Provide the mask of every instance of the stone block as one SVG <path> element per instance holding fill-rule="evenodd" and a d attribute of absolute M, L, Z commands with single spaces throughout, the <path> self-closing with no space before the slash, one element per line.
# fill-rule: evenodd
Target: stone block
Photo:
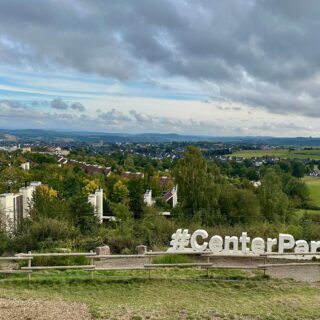
<path fill-rule="evenodd" d="M 144 255 L 147 251 L 147 246 L 143 245 L 139 245 L 136 247 L 136 251 L 138 255 Z"/>
<path fill-rule="evenodd" d="M 96 247 L 95 251 L 97 255 L 108 255 L 112 254 L 110 252 L 110 247 L 106 245 L 107 246 L 104 246 Z"/>

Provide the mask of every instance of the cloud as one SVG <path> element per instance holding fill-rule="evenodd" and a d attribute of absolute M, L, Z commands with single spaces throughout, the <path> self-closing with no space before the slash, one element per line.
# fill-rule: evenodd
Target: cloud
<path fill-rule="evenodd" d="M 21 102 L 20 108 L 16 108 L 16 103 L 13 101 L 0 101 L 0 126 L 7 128 L 13 128 L 64 129 L 80 131 L 131 133 L 153 132 L 162 133 L 170 132 L 174 133 L 218 136 L 261 135 L 269 135 L 272 131 L 274 135 L 283 136 L 296 136 L 298 131 L 300 135 L 320 135 L 320 125 L 316 118 L 312 119 L 307 123 L 303 117 L 291 117 L 289 120 L 286 115 L 275 118 L 262 111 L 257 115 L 253 115 L 243 119 L 239 114 L 240 119 L 235 120 L 229 118 L 235 111 L 231 106 L 231 108 L 219 110 L 219 114 L 214 117 L 209 117 L 205 120 L 197 119 L 187 116 L 184 119 L 178 118 L 169 113 L 163 115 L 147 113 L 143 113 L 132 109 L 126 112 L 117 110 L 116 108 L 109 109 L 104 112 L 96 113 L 83 113 L 47 108 L 43 108 L 44 102 L 36 104 L 32 103 L 25 104 Z M 47 101 L 45 105 L 50 105 L 51 101 Z M 238 118 L 238 113 L 235 117 Z"/>
<path fill-rule="evenodd" d="M 83 106 L 84 105 L 78 102 L 74 102 L 76 103 L 72 103 L 70 107 L 71 107 L 71 109 L 77 110 L 81 112 L 85 111 L 85 107 Z"/>
<path fill-rule="evenodd" d="M 153 118 L 152 116 L 141 113 L 138 112 L 134 110 L 130 110 L 130 115 L 132 115 L 136 121 L 144 123 L 149 123 L 153 122 Z"/>
<path fill-rule="evenodd" d="M 72 1 L 2 0 L 0 4 L 0 65 L 20 67 L 37 72 L 52 70 L 59 73 L 79 72 L 83 75 L 98 75 L 105 79 L 117 80 L 126 85 L 146 83 L 152 87 L 151 92 L 141 90 L 140 94 L 156 95 L 160 89 L 168 92 L 168 99 L 177 92 L 182 81 L 189 82 L 189 89 L 193 96 L 201 101 L 219 102 L 226 101 L 243 104 L 257 110 L 265 110 L 273 114 L 294 114 L 320 118 L 320 54 L 320 44 L 318 32 L 320 28 L 320 1 L 309 0 L 307 5 L 299 0 L 241 0 L 219 1 L 204 0 L 194 1 L 177 0 L 97 1 L 76 0 Z M 60 99 L 54 99 L 53 108 L 57 110 L 71 109 L 84 113 L 83 105 L 67 103 Z M 137 111 L 127 115 L 141 122 L 150 120 L 145 113 Z M 201 98 L 191 90 L 195 87 L 202 89 Z"/>
<path fill-rule="evenodd" d="M 85 108 L 83 104 L 79 102 L 69 103 L 65 101 L 60 98 L 55 98 L 50 102 L 51 108 L 59 110 L 66 110 L 70 108 L 71 109 L 76 110 L 80 112 L 84 112 L 85 110 Z M 34 104 L 38 102 L 33 102 Z"/>
<path fill-rule="evenodd" d="M 65 110 L 69 108 L 69 105 L 61 99 L 59 98 L 55 99 L 54 98 L 51 102 L 51 107 L 55 109 L 61 110 Z"/>

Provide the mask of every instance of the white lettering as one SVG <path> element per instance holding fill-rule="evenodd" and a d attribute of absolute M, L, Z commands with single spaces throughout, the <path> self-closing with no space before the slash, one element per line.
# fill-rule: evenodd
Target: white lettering
<path fill-rule="evenodd" d="M 247 237 L 247 233 L 246 232 L 242 232 L 242 234 L 240 238 L 241 247 L 243 255 L 244 254 L 246 254 L 250 252 L 250 250 L 251 249 L 247 248 L 247 244 L 250 243 L 250 237 Z"/>
<path fill-rule="evenodd" d="M 203 230 L 204 229 L 199 229 L 192 234 L 190 242 L 191 244 L 191 246 L 194 251 L 201 252 L 205 250 L 207 248 L 208 242 L 203 242 L 203 244 L 201 245 L 198 244 L 197 239 L 198 236 L 202 238 L 202 239 L 206 239 L 208 236 L 208 235 L 207 231 Z"/>
<path fill-rule="evenodd" d="M 300 254 L 304 253 L 308 253 L 309 251 L 309 246 L 307 242 L 308 241 L 302 240 L 298 240 L 297 242 L 296 240 L 295 246 L 296 244 L 294 251 L 296 253 L 300 253 Z"/>
<path fill-rule="evenodd" d="M 279 234 L 279 238 L 267 238 L 266 242 L 263 238 L 259 237 L 251 239 L 246 232 L 242 232 L 241 237 L 233 236 L 226 236 L 223 238 L 218 235 L 211 236 L 210 240 L 205 241 L 208 237 L 208 232 L 202 229 L 196 230 L 193 234 L 189 234 L 188 229 L 179 229 L 171 236 L 170 247 L 167 251 L 180 253 L 193 251 L 194 252 L 210 252 L 214 254 L 223 253 L 227 255 L 238 254 L 246 255 L 252 253 L 256 255 L 261 255 L 266 253 L 268 255 L 273 253 L 278 254 L 282 254 L 286 251 L 292 252 L 292 254 L 303 255 L 309 253 L 315 254 L 320 253 L 320 241 L 312 241 L 309 243 L 304 240 L 295 240 L 293 236 L 289 234 Z M 278 244 L 278 250 L 276 248 Z"/>
<path fill-rule="evenodd" d="M 320 241 L 311 241 L 311 253 L 316 253 L 318 248 L 319 250 L 320 248 Z"/>
<path fill-rule="evenodd" d="M 288 250 L 293 248 L 295 244 L 295 241 L 293 236 L 288 234 L 279 234 L 279 247 L 278 252 L 280 253 L 284 253 L 284 249 L 285 250 L 289 249 Z"/>
<path fill-rule="evenodd" d="M 275 238 L 271 239 L 273 238 L 267 238 L 267 252 L 268 254 L 272 253 L 272 249 L 274 245 L 275 247 L 277 244 L 277 239 Z"/>
<path fill-rule="evenodd" d="M 222 251 L 223 249 L 223 238 L 220 236 L 216 235 L 212 237 L 209 242 L 209 249 L 214 253 L 218 253 Z"/>
<path fill-rule="evenodd" d="M 230 244 L 232 244 L 232 250 L 234 252 L 238 251 L 238 242 L 239 244 L 238 237 L 236 236 L 231 236 L 233 237 L 227 236 L 225 238 L 225 245 L 224 249 L 228 252 L 231 250 L 230 248 Z"/>
<path fill-rule="evenodd" d="M 264 254 L 265 252 L 265 242 L 262 238 L 258 237 L 252 240 L 251 249 L 254 254 Z"/>

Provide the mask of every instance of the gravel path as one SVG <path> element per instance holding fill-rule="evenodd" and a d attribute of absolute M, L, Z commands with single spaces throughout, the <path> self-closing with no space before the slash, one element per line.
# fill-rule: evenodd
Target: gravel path
<path fill-rule="evenodd" d="M 70 320 L 91 320 L 92 318 L 89 312 L 88 307 L 84 304 L 59 301 L 26 300 L 14 299 L 8 299 L 0 298 L 0 320 Z"/>

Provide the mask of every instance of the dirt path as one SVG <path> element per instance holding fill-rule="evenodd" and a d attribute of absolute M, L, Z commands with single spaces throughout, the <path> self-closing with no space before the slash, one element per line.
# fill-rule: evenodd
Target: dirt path
<path fill-rule="evenodd" d="M 92 318 L 89 312 L 88 307 L 84 304 L 59 301 L 26 300 L 14 299 L 8 299 L 0 298 L 0 320 L 70 320 L 91 320 Z"/>

